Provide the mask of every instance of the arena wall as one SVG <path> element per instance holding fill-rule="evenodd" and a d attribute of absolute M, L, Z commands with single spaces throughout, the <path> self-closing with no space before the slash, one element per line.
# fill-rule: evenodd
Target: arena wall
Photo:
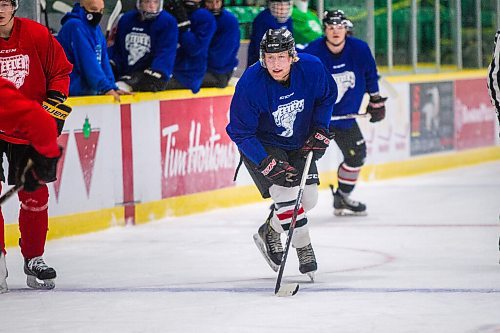
<path fill-rule="evenodd" d="M 50 197 L 49 211 L 50 221 L 49 239 L 57 238 L 105 229 L 110 227 L 139 224 L 170 216 L 177 216 L 253 202 L 261 199 L 244 167 L 240 169 L 237 180 L 232 180 L 240 156 L 225 132 L 233 88 L 205 89 L 195 95 L 186 90 L 156 93 L 144 93 L 123 97 L 121 104 L 115 103 L 110 96 L 72 98 L 68 101 L 74 108 L 58 141 L 65 149 L 59 165 L 57 181 L 49 185 Z M 450 74 L 385 77 L 380 82 L 382 95 L 388 96 L 386 120 L 373 124 L 366 119 L 359 120 L 368 148 L 367 164 L 361 174 L 362 181 L 368 181 L 406 176 L 500 159 L 499 127 L 486 90 L 486 70 Z M 341 155 L 334 145 L 319 163 L 320 175 L 323 187 L 336 181 L 335 176 Z M 19 235 L 16 221 L 19 204 L 16 199 L 11 199 L 2 208 L 6 222 L 6 246 L 16 245 Z"/>

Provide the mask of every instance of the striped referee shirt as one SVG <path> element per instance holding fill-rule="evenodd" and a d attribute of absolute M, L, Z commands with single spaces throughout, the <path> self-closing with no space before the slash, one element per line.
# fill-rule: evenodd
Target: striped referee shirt
<path fill-rule="evenodd" d="M 494 50 L 492 60 L 488 68 L 488 78 L 487 82 L 489 94 L 491 99 L 491 102 L 495 108 L 500 124 L 500 41 L 499 43 L 500 35 L 500 30 L 498 30 L 495 36 L 494 43 Z"/>

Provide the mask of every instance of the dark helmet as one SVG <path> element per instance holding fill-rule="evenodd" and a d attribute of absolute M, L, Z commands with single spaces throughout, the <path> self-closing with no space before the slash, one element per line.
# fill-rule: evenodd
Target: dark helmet
<path fill-rule="evenodd" d="M 330 25 L 342 25 L 347 28 L 348 28 L 350 22 L 352 26 L 352 23 L 347 18 L 345 14 L 342 10 L 328 10 L 324 12 L 324 13 L 322 22 L 323 26 Z"/>
<path fill-rule="evenodd" d="M 289 55 L 294 59 L 294 62 L 298 60 L 297 56 L 297 52 L 295 49 L 295 42 L 293 36 L 291 32 L 285 28 L 281 28 L 277 29 L 269 29 L 264 35 L 260 43 L 260 55 L 259 59 L 261 66 L 265 67 L 264 57 L 264 53 L 277 53 L 285 51 L 288 51 Z"/>

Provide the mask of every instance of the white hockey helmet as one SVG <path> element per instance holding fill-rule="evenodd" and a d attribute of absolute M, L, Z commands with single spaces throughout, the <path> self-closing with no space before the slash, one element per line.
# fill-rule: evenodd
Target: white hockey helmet
<path fill-rule="evenodd" d="M 153 19 L 157 17 L 159 15 L 163 8 L 163 0 L 137 0 L 136 3 L 136 7 L 138 11 L 142 14 L 145 19 Z M 148 2 L 153 2 L 151 1 L 156 1 L 158 2 L 158 6 L 156 11 L 147 11 L 147 10 L 143 8 L 142 4 Z"/>

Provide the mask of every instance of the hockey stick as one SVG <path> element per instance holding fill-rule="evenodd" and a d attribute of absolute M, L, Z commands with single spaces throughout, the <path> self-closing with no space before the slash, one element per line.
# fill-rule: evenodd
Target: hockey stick
<path fill-rule="evenodd" d="M 21 178 L 19 182 L 0 197 L 0 206 L 6 201 L 14 195 L 20 190 L 22 189 L 24 185 L 25 177 L 26 173 L 31 169 L 33 165 L 33 160 L 29 159 L 26 166 L 23 171 Z"/>
<path fill-rule="evenodd" d="M 73 7 L 66 3 L 62 1 L 55 1 L 53 4 L 52 8 L 57 11 L 61 13 L 65 14 L 72 11 Z"/>
<path fill-rule="evenodd" d="M 121 0 L 117 0 L 116 4 L 109 18 L 107 24 L 106 33 L 106 37 L 107 39 L 109 35 L 114 23 L 120 14 L 122 9 L 122 2 Z"/>
<path fill-rule="evenodd" d="M 331 117 L 331 121 L 333 121 L 349 119 L 364 118 L 368 116 L 370 114 L 366 113 L 360 113 L 362 114 L 357 113 L 359 114 L 350 114 L 338 116 L 333 116 Z"/>
<path fill-rule="evenodd" d="M 284 251 L 279 271 L 275 288 L 275 295 L 280 296 L 291 296 L 295 295 L 298 291 L 299 287 L 298 283 L 294 283 L 286 284 L 281 285 L 281 282 L 287 257 L 289 251 L 298 213 L 300 207 L 305 186 L 313 156 L 313 152 L 312 151 L 308 153 L 304 168 L 294 209 L 288 233 Z"/>

